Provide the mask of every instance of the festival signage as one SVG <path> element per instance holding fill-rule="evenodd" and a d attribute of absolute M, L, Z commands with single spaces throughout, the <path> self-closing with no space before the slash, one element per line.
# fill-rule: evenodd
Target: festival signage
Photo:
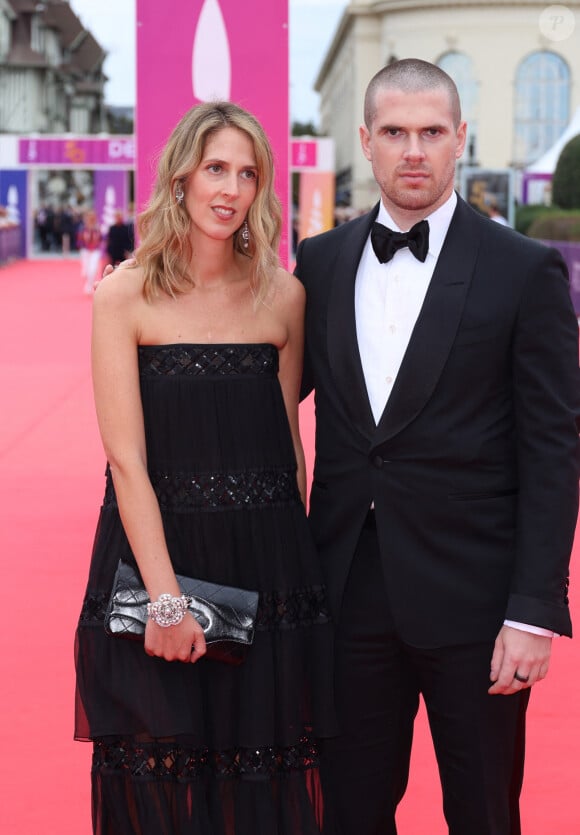
<path fill-rule="evenodd" d="M 117 213 L 121 212 L 125 220 L 129 197 L 128 190 L 128 176 L 125 171 L 115 170 L 96 170 L 94 177 L 94 208 L 98 219 L 102 234 L 106 235 L 111 225 L 115 223 Z"/>
<path fill-rule="evenodd" d="M 291 147 L 292 170 L 300 173 L 298 240 L 326 231 L 334 226 L 335 186 L 335 155 L 334 140 L 330 138 L 301 137 L 292 140 Z"/>
<path fill-rule="evenodd" d="M 103 166 L 108 168 L 113 167 L 132 168 L 135 160 L 135 150 L 133 136 L 119 136 L 112 138 L 32 138 L 20 139 L 18 149 L 19 163 L 31 167 L 37 166 L 42 168 L 51 167 L 75 168 Z"/>
<path fill-rule="evenodd" d="M 316 140 L 293 140 L 291 144 L 291 160 L 293 169 L 306 169 L 316 168 L 318 164 L 318 144 Z"/>
<path fill-rule="evenodd" d="M 291 146 L 291 155 L 292 169 L 299 172 L 306 171 L 330 171 L 334 172 L 335 166 L 335 146 L 334 139 L 327 137 L 303 137 L 292 139 Z"/>
<path fill-rule="evenodd" d="M 335 177 L 333 172 L 309 172 L 301 174 L 299 205 L 299 240 L 312 236 L 331 229 L 334 224 Z"/>

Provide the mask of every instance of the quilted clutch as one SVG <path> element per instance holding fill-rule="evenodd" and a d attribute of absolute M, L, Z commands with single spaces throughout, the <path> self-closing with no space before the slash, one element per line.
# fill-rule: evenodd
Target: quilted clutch
<path fill-rule="evenodd" d="M 207 657 L 236 665 L 242 662 L 253 640 L 258 601 L 258 592 L 213 583 L 177 575 L 177 580 L 183 594 L 193 599 L 188 608 L 203 629 L 207 648 Z M 143 640 L 148 617 L 147 613 L 148 595 L 139 575 L 133 566 L 121 560 L 116 571 L 112 592 L 105 618 L 105 629 L 108 635 Z"/>

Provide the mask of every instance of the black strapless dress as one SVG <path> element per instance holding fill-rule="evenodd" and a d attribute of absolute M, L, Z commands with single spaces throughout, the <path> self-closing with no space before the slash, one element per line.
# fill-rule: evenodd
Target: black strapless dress
<path fill-rule="evenodd" d="M 105 635 L 103 620 L 118 559 L 134 560 L 121 523 L 109 473 L 95 538 L 87 589 L 76 635 L 76 739 L 93 740 L 93 831 L 100 835 L 309 835 L 319 832 L 322 811 L 318 771 L 318 740 L 335 732 L 332 698 L 332 632 L 319 565 L 296 485 L 294 451 L 279 382 L 277 349 L 270 344 L 139 346 L 138 353 L 149 472 L 160 505 L 167 542 L 176 573 L 260 590 L 257 631 L 247 659 L 238 668 L 204 658 L 193 665 L 147 657 L 141 644 Z"/>

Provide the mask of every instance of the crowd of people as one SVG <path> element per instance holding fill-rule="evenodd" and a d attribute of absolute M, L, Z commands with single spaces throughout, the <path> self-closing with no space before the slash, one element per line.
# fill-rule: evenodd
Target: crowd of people
<path fill-rule="evenodd" d="M 69 207 L 58 209 L 42 204 L 35 214 L 35 230 L 41 253 L 48 253 L 79 254 L 84 294 L 91 295 L 101 272 L 103 263 L 115 266 L 132 255 L 134 248 L 134 228 L 132 220 L 126 220 L 123 211 L 116 210 L 114 222 L 108 228 L 99 223 L 94 209 L 74 210 Z"/>
<path fill-rule="evenodd" d="M 92 741 L 93 832 L 102 835 L 396 835 L 396 810 L 407 785 L 415 716 L 422 696 L 429 716 L 450 835 L 519 835 L 526 713 L 531 690 L 548 674 L 553 637 L 572 635 L 567 593 L 570 556 L 578 510 L 580 388 L 577 322 L 570 299 L 566 267 L 559 253 L 473 211 L 454 190 L 455 168 L 465 148 L 466 125 L 453 79 L 434 64 L 409 58 L 380 69 L 367 86 L 360 140 L 381 196 L 373 210 L 297 245 L 295 276 L 279 265 L 280 218 L 270 146 L 257 119 L 231 102 L 211 102 L 192 108 L 177 125 L 160 159 L 153 196 L 139 223 L 141 241 L 131 262 L 107 271 L 94 294 L 92 351 L 96 410 L 107 461 L 106 485 L 76 638 L 76 738 Z M 260 592 L 253 645 L 239 667 L 208 659 L 203 622 L 179 586 L 180 574 Z M 110 636 L 103 627 L 111 591 L 121 563 L 135 570 L 151 603 L 141 642 Z M 314 390 L 316 409 L 315 464 L 307 519 L 304 456 L 298 427 L 298 402 Z"/>
<path fill-rule="evenodd" d="M 35 234 L 40 251 L 44 253 L 54 252 L 59 253 L 78 252 L 81 248 L 79 244 L 79 235 L 85 224 L 87 215 L 92 209 L 79 210 L 68 207 L 54 209 L 49 205 L 42 204 L 37 210 L 34 217 Z M 110 262 L 114 265 L 125 259 L 133 250 L 134 246 L 132 221 L 125 219 L 123 212 L 117 211 L 115 215 L 115 222 L 104 231 L 103 240 L 106 244 L 106 250 L 110 258 Z"/>
<path fill-rule="evenodd" d="M 0 228 L 10 228 L 19 225 L 11 216 L 9 211 L 7 207 L 0 205 Z"/>
<path fill-rule="evenodd" d="M 49 204 L 42 204 L 37 210 L 34 217 L 35 231 L 41 253 L 49 253 L 53 252 L 65 253 L 77 251 L 77 236 L 83 222 L 83 213 L 70 207 L 54 208 Z"/>

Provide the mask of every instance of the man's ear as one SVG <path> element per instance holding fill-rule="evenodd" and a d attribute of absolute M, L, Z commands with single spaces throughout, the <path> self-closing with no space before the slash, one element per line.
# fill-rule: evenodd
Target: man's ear
<path fill-rule="evenodd" d="M 457 129 L 457 139 L 456 153 L 455 155 L 457 160 L 462 156 L 465 149 L 467 133 L 467 123 L 463 120 L 459 125 Z"/>
<path fill-rule="evenodd" d="M 370 141 L 370 134 L 366 126 L 364 124 L 359 127 L 359 135 L 364 156 L 365 156 L 367 160 L 371 161 L 371 154 L 369 145 Z"/>

